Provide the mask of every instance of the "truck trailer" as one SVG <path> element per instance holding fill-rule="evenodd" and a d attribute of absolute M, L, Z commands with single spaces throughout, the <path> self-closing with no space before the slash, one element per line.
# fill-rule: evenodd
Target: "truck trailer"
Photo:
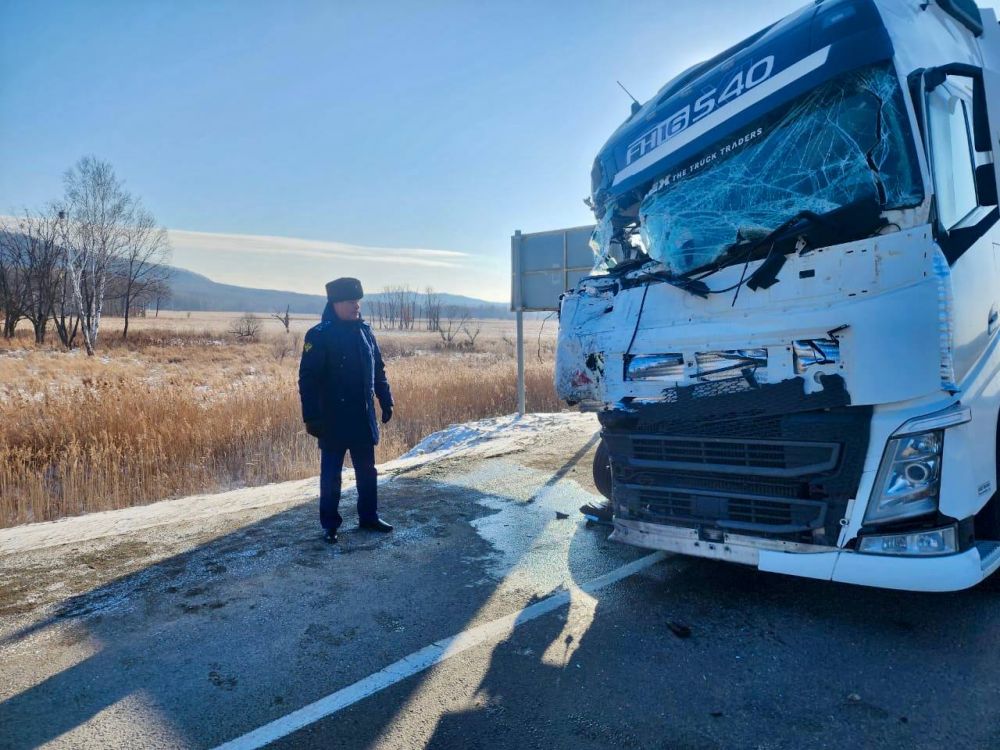
<path fill-rule="evenodd" d="M 592 172 L 595 270 L 562 296 L 555 378 L 561 399 L 597 413 L 603 434 L 594 473 L 613 506 L 613 539 L 636 546 L 751 565 L 765 571 L 889 588 L 929 591 L 957 590 L 977 584 L 1000 566 L 1000 497 L 997 474 L 1000 403 L 1000 234 L 996 156 L 1000 140 L 1000 26 L 994 13 L 965 0 L 818 0 L 678 76 L 630 114 L 597 155 Z"/>

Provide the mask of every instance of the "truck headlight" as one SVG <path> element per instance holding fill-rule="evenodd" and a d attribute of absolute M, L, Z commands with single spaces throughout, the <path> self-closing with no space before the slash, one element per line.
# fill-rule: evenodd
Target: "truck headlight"
<path fill-rule="evenodd" d="M 865 535 L 860 538 L 858 551 L 865 553 L 916 556 L 929 556 L 951 554 L 958 551 L 956 528 L 953 526 L 918 532 L 884 535 Z"/>
<path fill-rule="evenodd" d="M 889 439 L 875 482 L 874 491 L 865 518 L 865 522 L 878 523 L 903 519 L 931 513 L 937 510 L 943 445 L 943 431 L 935 430 Z"/>

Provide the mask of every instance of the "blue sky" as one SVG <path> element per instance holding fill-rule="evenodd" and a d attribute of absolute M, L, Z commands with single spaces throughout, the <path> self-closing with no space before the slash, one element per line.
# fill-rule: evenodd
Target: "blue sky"
<path fill-rule="evenodd" d="M 403 281 L 497 300 L 509 296 L 509 236 L 514 229 L 531 231 L 590 223 L 584 204 L 593 156 L 628 112 L 629 101 L 614 82 L 619 78 L 640 99 L 648 98 L 671 76 L 802 5 L 801 0 L 683 2 L 449 2 L 437 0 L 356 3 L 261 0 L 187 2 L 0 0 L 0 213 L 39 205 L 60 194 L 62 173 L 84 153 L 108 160 L 172 234 L 176 264 L 231 283 L 320 292 L 322 281 L 345 272 L 361 276 L 370 289 Z"/>

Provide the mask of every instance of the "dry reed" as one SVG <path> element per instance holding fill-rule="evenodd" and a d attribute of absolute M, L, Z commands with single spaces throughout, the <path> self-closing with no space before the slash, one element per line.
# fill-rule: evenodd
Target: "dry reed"
<path fill-rule="evenodd" d="M 319 469 L 316 443 L 302 431 L 295 379 L 297 356 L 276 362 L 268 342 L 244 346 L 221 340 L 215 331 L 140 331 L 129 344 L 114 346 L 112 356 L 101 361 L 48 350 L 6 348 L 9 356 L 0 358 L 0 525 L 5 526 L 151 502 L 169 497 L 313 476 Z M 516 408 L 514 363 L 503 340 L 484 340 L 486 352 L 456 354 L 432 351 L 433 338 L 403 340 L 387 335 L 388 369 L 397 404 L 393 421 L 385 429 L 377 454 L 380 462 L 400 455 L 428 434 L 448 425 L 513 412 Z M 527 379 L 529 407 L 539 412 L 560 409 L 552 384 L 551 347 L 542 362 L 528 362 Z"/>

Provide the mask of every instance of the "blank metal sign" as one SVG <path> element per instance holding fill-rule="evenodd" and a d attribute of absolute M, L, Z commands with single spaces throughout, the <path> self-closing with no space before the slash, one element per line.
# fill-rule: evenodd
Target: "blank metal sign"
<path fill-rule="evenodd" d="M 589 225 L 572 228 L 525 234 L 517 232 L 511 237 L 512 260 L 512 310 L 535 311 L 556 311 L 559 306 L 559 297 L 563 292 L 577 284 L 580 279 L 590 274 L 594 263 L 594 256 L 588 242 L 595 226 Z"/>

